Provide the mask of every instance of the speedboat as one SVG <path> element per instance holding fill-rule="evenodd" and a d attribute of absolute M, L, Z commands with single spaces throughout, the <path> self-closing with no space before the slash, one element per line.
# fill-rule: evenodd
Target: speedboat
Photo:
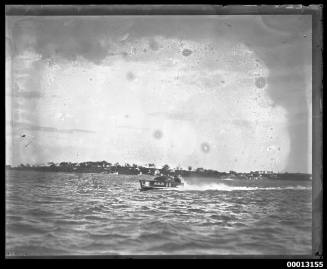
<path fill-rule="evenodd" d="M 175 188 L 179 186 L 183 186 L 184 184 L 182 182 L 180 177 L 174 177 L 174 178 L 167 176 L 160 176 L 153 179 L 145 180 L 144 179 L 140 180 L 139 180 L 141 188 L 141 190 L 163 189 L 166 188 Z"/>

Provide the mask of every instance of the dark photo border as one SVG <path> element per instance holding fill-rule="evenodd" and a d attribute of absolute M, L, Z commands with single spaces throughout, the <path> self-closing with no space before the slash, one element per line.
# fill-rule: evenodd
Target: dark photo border
<path fill-rule="evenodd" d="M 245 255 L 207 255 L 144 255 L 92 256 L 9 256 L 5 259 L 32 259 L 36 258 L 47 259 L 62 259 L 83 258 L 81 259 L 100 258 L 133 259 L 146 258 L 155 259 L 170 258 L 192 259 L 196 258 L 235 259 L 281 259 L 296 260 L 301 259 L 314 260 L 323 258 L 323 171 L 322 162 L 323 158 L 322 123 L 322 109 L 323 70 L 322 49 L 323 44 L 322 37 L 323 28 L 322 17 L 322 5 L 311 5 L 307 6 L 297 5 L 266 5 L 256 6 L 228 5 L 224 6 L 214 5 L 60 5 L 56 6 L 48 5 L 5 5 L 5 16 L 83 16 L 87 15 L 102 16 L 133 15 L 192 15 L 196 16 L 203 15 L 299 15 L 312 15 L 312 112 L 312 255 L 306 256 L 292 255 L 294 256 L 256 255 L 247 256 Z"/>

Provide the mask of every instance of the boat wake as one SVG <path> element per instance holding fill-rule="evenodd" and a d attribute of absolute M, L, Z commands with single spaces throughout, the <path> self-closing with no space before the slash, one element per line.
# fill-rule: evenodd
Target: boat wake
<path fill-rule="evenodd" d="M 223 183 L 219 183 L 199 184 L 189 184 L 185 182 L 184 181 L 184 186 L 180 186 L 176 189 L 179 191 L 205 191 L 209 190 L 230 191 L 238 191 L 242 190 L 243 191 L 264 190 L 311 190 L 311 187 L 301 186 L 293 186 L 273 187 L 256 187 L 250 186 L 252 187 L 246 186 L 230 186 Z"/>

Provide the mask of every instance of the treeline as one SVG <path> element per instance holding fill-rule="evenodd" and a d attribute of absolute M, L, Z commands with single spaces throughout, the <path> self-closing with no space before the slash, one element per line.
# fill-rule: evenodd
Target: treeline
<path fill-rule="evenodd" d="M 142 166 L 135 164 L 129 164 L 127 163 L 123 165 L 119 163 L 112 163 L 105 161 L 97 161 L 95 162 L 89 161 L 80 163 L 74 162 L 62 162 L 58 163 L 50 162 L 46 165 L 36 165 L 22 164 L 16 167 L 6 166 L 7 169 L 20 170 L 34 170 L 38 171 L 61 172 L 101 173 L 131 175 L 139 175 L 143 174 L 152 175 L 172 175 L 170 176 L 180 175 L 183 177 L 201 177 L 224 178 L 257 179 L 264 177 L 266 178 L 281 179 L 288 179 L 307 180 L 311 179 L 311 175 L 302 173 L 274 173 L 270 171 L 252 171 L 249 173 L 239 173 L 234 171 L 222 172 L 210 169 L 199 168 L 193 169 L 190 165 L 187 170 L 179 167 L 175 168 L 171 168 L 167 164 L 160 168 L 158 168 L 152 163 L 147 164 L 146 166 Z"/>
<path fill-rule="evenodd" d="M 136 164 L 129 164 L 127 163 L 123 165 L 118 163 L 114 163 L 114 164 L 104 161 L 93 162 L 89 161 L 90 162 L 73 163 L 75 162 L 65 162 L 57 163 L 49 162 L 48 165 L 36 165 L 22 164 L 16 167 L 8 167 L 9 169 L 20 170 L 33 170 L 44 171 L 63 172 L 104 173 L 114 173 L 132 175 L 147 174 L 154 175 L 158 174 L 169 175 L 194 176 L 203 175 L 201 176 L 214 177 L 224 175 L 228 175 L 228 173 L 223 172 L 219 172 L 214 170 L 199 168 L 192 170 L 191 166 L 186 170 L 178 167 L 176 168 L 171 168 L 167 164 L 160 168 L 156 168 L 155 164 L 150 163 L 145 166 L 141 166 Z"/>

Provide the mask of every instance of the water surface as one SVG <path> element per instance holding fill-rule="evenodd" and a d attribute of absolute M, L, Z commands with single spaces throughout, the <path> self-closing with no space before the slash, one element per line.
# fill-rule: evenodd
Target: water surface
<path fill-rule="evenodd" d="M 130 255 L 175 254 L 254 255 L 311 255 L 311 224 L 312 220 L 311 201 L 311 181 L 277 180 L 254 180 L 187 178 L 183 188 L 171 190 L 140 191 L 138 180 L 149 176 L 133 176 L 81 173 L 59 173 L 28 171 L 12 171 L 7 171 L 6 184 L 6 252 L 8 256 L 18 255 L 105 255 L 126 254 Z"/>

